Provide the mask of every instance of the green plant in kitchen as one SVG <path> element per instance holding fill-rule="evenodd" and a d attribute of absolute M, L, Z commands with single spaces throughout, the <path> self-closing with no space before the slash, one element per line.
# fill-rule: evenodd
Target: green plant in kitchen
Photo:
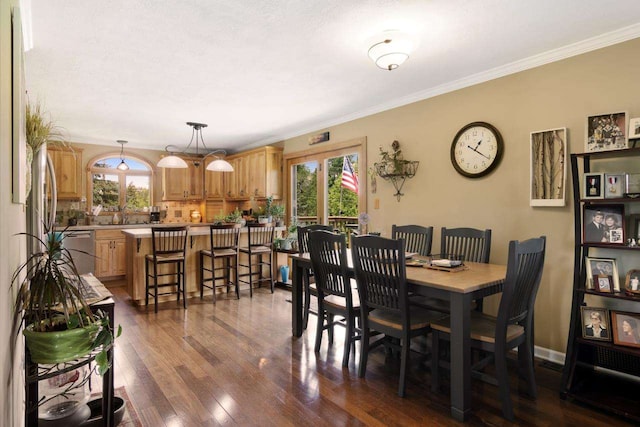
<path fill-rule="evenodd" d="M 114 335 L 109 325 L 109 317 L 100 311 L 93 313 L 80 286 L 81 278 L 68 249 L 63 247 L 63 233 L 51 233 L 45 228 L 45 239 L 28 233 L 19 233 L 34 241 L 34 247 L 39 248 L 29 255 L 26 261 L 17 268 L 12 277 L 12 286 L 19 284 L 14 309 L 14 327 L 17 332 L 24 323 L 23 334 L 32 359 L 36 363 L 50 364 L 66 362 L 85 356 L 96 349 L 98 352 L 95 358 L 98 373 L 103 374 L 109 367 L 111 362 L 107 357 L 107 350 L 114 340 Z M 120 336 L 121 330 L 119 326 L 115 337 Z"/>
<path fill-rule="evenodd" d="M 236 209 L 224 217 L 225 222 L 230 223 L 241 223 L 242 219 L 242 213 L 236 206 Z"/>
<path fill-rule="evenodd" d="M 282 204 L 276 204 L 271 207 L 271 214 L 279 227 L 283 225 L 283 219 L 286 210 L 284 205 Z"/>

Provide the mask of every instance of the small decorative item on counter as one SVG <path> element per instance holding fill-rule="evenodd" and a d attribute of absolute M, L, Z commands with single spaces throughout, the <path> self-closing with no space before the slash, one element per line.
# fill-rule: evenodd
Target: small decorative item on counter
<path fill-rule="evenodd" d="M 192 210 L 190 216 L 192 224 L 193 223 L 200 223 L 201 221 L 201 213 L 197 210 Z"/>
<path fill-rule="evenodd" d="M 112 224 L 120 224 L 120 216 L 118 212 L 115 212 L 112 218 Z"/>

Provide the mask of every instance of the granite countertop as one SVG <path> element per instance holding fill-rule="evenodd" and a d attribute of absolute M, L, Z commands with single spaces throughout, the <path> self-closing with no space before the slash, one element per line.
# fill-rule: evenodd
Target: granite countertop
<path fill-rule="evenodd" d="M 88 230 L 131 229 L 150 229 L 151 226 L 177 226 L 188 225 L 192 227 L 207 227 L 214 223 L 169 223 L 155 224 L 142 223 L 138 224 L 112 224 L 90 225 L 81 225 L 65 227 L 59 226 L 54 227 L 54 231 L 79 231 Z"/>
<path fill-rule="evenodd" d="M 134 238 L 151 238 L 152 236 L 151 228 L 148 225 L 144 228 L 123 229 L 123 234 L 130 236 Z M 209 235 L 209 229 L 204 227 L 199 227 L 191 227 L 188 233 L 189 236 L 200 236 Z M 275 231 L 278 232 L 283 231 L 287 229 L 286 227 L 275 227 Z M 247 233 L 247 227 L 242 227 L 240 230 L 241 233 Z M 169 226 L 178 224 L 163 224 Z M 192 226 L 195 224 L 187 224 Z M 204 224 L 200 223 L 199 226 Z"/>

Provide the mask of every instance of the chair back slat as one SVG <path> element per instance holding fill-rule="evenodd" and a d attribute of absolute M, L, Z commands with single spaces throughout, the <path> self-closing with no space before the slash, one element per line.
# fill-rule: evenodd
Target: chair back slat
<path fill-rule="evenodd" d="M 491 229 L 482 230 L 470 228 L 450 228 L 442 227 L 441 232 L 441 256 L 459 255 L 462 256 L 464 261 L 475 262 L 488 263 L 490 258 L 491 238 Z"/>
<path fill-rule="evenodd" d="M 248 230 L 248 246 L 250 247 L 261 246 L 272 247 L 274 238 L 275 228 L 272 224 L 251 224 L 247 226 Z"/>
<path fill-rule="evenodd" d="M 417 253 L 423 256 L 427 256 L 431 254 L 433 230 L 432 226 L 427 227 L 416 225 L 407 225 L 399 226 L 394 224 L 392 227 L 392 239 L 404 239 L 405 244 L 404 249 L 407 252 Z"/>
<path fill-rule="evenodd" d="M 361 305 L 364 310 L 379 308 L 406 313 L 408 305 L 404 243 L 403 239 L 389 239 L 377 236 L 352 236 L 352 251 L 354 267 Z"/>
<path fill-rule="evenodd" d="M 298 238 L 298 251 L 301 253 L 308 253 L 309 251 L 308 240 L 309 242 L 309 233 L 313 231 L 320 231 L 318 230 L 327 231 L 333 231 L 333 227 L 328 225 L 316 224 L 305 226 L 300 226 L 297 228 Z"/>
<path fill-rule="evenodd" d="M 505 335 L 508 324 L 520 324 L 529 328 L 532 319 L 535 300 L 541 280 L 545 256 L 546 236 L 520 242 L 516 241 L 510 241 L 507 268 L 507 272 L 498 314 L 497 325 L 499 336 Z"/>
<path fill-rule="evenodd" d="M 241 225 L 239 224 L 224 224 L 220 225 L 210 225 L 210 246 L 213 251 L 224 249 L 236 249 L 238 246 L 239 236 Z"/>
<path fill-rule="evenodd" d="M 189 226 L 180 226 L 178 227 L 152 227 L 152 247 L 154 256 L 160 255 L 179 254 L 185 255 L 186 251 L 187 233 L 188 235 Z"/>
<path fill-rule="evenodd" d="M 324 230 L 317 230 L 309 233 L 308 243 L 310 256 L 315 277 L 317 290 L 320 296 L 334 295 L 347 298 L 349 306 L 352 306 L 351 297 L 351 288 L 347 273 L 347 263 L 346 238 L 343 234 L 335 233 Z"/>

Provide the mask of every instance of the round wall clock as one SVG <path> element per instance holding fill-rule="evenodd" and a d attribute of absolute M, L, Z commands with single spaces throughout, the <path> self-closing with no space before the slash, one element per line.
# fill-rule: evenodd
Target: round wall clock
<path fill-rule="evenodd" d="M 503 151 L 503 140 L 498 130 L 493 126 L 484 122 L 473 122 L 460 129 L 454 138 L 451 147 L 451 159 L 453 166 L 457 172 L 466 177 L 473 178 L 484 176 L 488 174 L 497 167 L 501 159 Z"/>

